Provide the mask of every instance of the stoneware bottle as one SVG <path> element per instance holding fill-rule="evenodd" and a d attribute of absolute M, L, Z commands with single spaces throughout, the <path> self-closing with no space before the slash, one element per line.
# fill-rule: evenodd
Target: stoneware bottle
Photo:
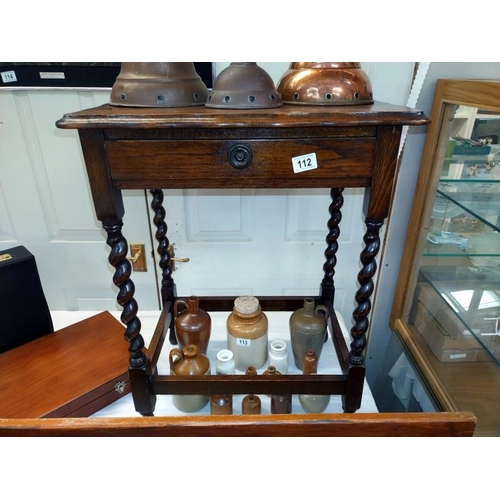
<path fill-rule="evenodd" d="M 290 318 L 289 322 L 292 350 L 296 367 L 301 370 L 304 355 L 308 349 L 312 349 L 316 354 L 319 360 L 325 339 L 327 326 L 326 317 L 328 310 L 326 306 L 320 305 L 316 306 L 313 298 L 308 297 L 304 299 L 303 307 L 293 312 Z"/>
<path fill-rule="evenodd" d="M 281 375 L 281 374 L 274 366 L 270 365 L 263 373 L 262 375 L 265 376 Z M 270 397 L 269 393 L 268 395 L 267 393 L 266 396 Z"/>
<path fill-rule="evenodd" d="M 306 413 L 323 413 L 329 404 L 331 397 L 330 395 L 317 395 L 299 394 L 298 397 L 300 403 L 303 409 Z M 317 364 L 318 360 L 314 350 L 308 350 L 304 356 L 303 363 L 303 374 L 308 375 L 317 374 Z"/>
<path fill-rule="evenodd" d="M 187 300 L 179 299 L 175 301 L 173 311 L 175 326 L 175 333 L 180 349 L 188 345 L 196 345 L 202 354 L 206 354 L 211 333 L 211 318 L 209 314 L 199 307 L 199 298 L 195 296 L 191 296 Z"/>
<path fill-rule="evenodd" d="M 250 296 L 243 296 L 237 298 L 234 303 L 233 311 L 229 316 L 226 323 L 227 329 L 227 348 L 233 352 L 235 363 L 236 370 L 244 371 L 251 365 L 259 369 L 266 363 L 268 355 L 268 320 L 266 315 L 262 311 L 261 307 L 257 298 Z"/>
<path fill-rule="evenodd" d="M 242 399 L 242 414 L 261 414 L 261 400 L 258 395 L 253 394 L 249 394 Z M 248 366 L 245 371 L 245 375 L 255 376 L 258 375 L 257 371 L 255 366 Z"/>
<path fill-rule="evenodd" d="M 235 374 L 235 364 L 234 357 L 232 351 L 227 349 L 223 349 L 218 351 L 216 358 L 215 370 L 217 375 L 228 374 L 226 375 Z"/>
<path fill-rule="evenodd" d="M 210 397 L 210 411 L 211 415 L 233 415 L 233 399 L 232 395 L 222 395 L 212 394 Z"/>
<path fill-rule="evenodd" d="M 283 340 L 273 340 L 270 345 L 268 356 L 268 363 L 273 366 L 283 375 L 288 373 L 289 356 L 286 342 Z"/>
<path fill-rule="evenodd" d="M 171 374 L 182 376 L 210 375 L 210 361 L 204 354 L 200 353 L 196 345 L 188 345 L 181 349 L 175 348 L 170 350 L 169 357 L 169 361 Z M 181 411 L 186 412 L 195 412 L 200 410 L 208 404 L 209 400 L 209 395 L 187 395 L 173 394 L 172 401 L 175 407 Z"/>
<path fill-rule="evenodd" d="M 242 400 L 242 414 L 261 414 L 261 401 L 258 395 L 250 394 L 245 396 Z"/>
<path fill-rule="evenodd" d="M 270 399 L 271 399 L 270 404 L 270 410 L 271 414 L 288 414 L 292 413 L 292 395 L 272 395 Z"/>

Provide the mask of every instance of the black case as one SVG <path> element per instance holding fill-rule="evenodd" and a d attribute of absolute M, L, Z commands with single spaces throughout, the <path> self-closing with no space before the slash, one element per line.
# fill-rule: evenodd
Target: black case
<path fill-rule="evenodd" d="M 50 333 L 54 331 L 49 308 L 43 290 L 34 256 L 23 245 L 6 250 L 0 251 L 0 353 L 14 348 Z"/>

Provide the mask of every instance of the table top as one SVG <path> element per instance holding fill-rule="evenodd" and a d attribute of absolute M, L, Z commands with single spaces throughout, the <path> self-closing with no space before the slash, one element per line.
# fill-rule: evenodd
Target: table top
<path fill-rule="evenodd" d="M 244 109 L 232 110 L 208 108 L 203 106 L 172 108 L 149 108 L 114 106 L 107 104 L 92 108 L 65 114 L 56 124 L 58 128 L 69 129 L 115 128 L 174 128 L 180 125 L 194 128 L 245 127 L 284 128 L 313 126 L 330 127 L 392 125 L 424 125 L 430 122 L 428 118 L 421 110 L 376 101 L 371 105 L 334 106 L 284 105 L 278 108 L 266 109 Z"/>
<path fill-rule="evenodd" d="M 294 365 L 290 342 L 289 325 L 290 312 L 282 312 L 271 311 L 266 312 L 269 322 L 269 342 L 275 339 L 282 339 L 286 342 L 290 355 L 289 374 L 298 374 L 302 373 Z M 212 332 L 207 355 L 210 360 L 213 374 L 214 372 L 216 354 L 219 350 L 227 347 L 225 323 L 229 312 L 209 312 L 212 319 Z M 138 416 L 131 394 L 127 394 L 122 398 L 97 412 L 91 417 L 131 417 Z M 341 374 L 341 368 L 330 338 L 325 345 L 318 364 L 318 374 Z M 209 405 L 197 412 L 188 414 L 179 411 L 173 405 L 171 395 L 158 395 L 155 416 L 210 415 L 210 409 Z M 51 311 L 54 327 L 57 330 L 98 313 L 99 311 Z M 159 311 L 139 311 L 138 316 L 142 323 L 141 333 L 147 347 L 151 339 L 160 313 Z M 357 413 L 378 413 L 377 407 L 367 382 L 365 379 L 363 391 L 361 406 Z M 168 363 L 169 345 L 167 340 L 157 365 L 159 375 L 168 375 L 170 370 Z M 325 413 L 343 413 L 341 395 L 332 395 Z M 241 401 L 244 395 L 233 395 L 233 414 L 241 414 Z M 264 395 L 260 395 L 262 403 L 262 414 L 270 414 L 270 398 Z M 295 394 L 292 401 L 292 413 L 305 414 Z M 350 343 L 348 330 L 342 318 L 337 311 L 337 316 L 346 341 Z M 119 319 L 121 311 L 109 311 L 113 316 Z M 267 364 L 258 371 L 259 375 L 267 368 Z"/>

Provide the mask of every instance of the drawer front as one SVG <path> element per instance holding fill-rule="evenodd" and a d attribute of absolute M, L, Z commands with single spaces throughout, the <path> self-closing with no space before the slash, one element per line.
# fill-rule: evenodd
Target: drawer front
<path fill-rule="evenodd" d="M 111 176 L 117 188 L 241 188 L 248 187 L 263 188 L 318 187 L 339 186 L 348 187 L 369 185 L 375 157 L 375 139 L 371 137 L 357 138 L 291 140 L 175 140 L 109 141 L 105 143 Z M 317 168 L 295 173 L 292 162 L 293 157 L 316 154 Z"/>

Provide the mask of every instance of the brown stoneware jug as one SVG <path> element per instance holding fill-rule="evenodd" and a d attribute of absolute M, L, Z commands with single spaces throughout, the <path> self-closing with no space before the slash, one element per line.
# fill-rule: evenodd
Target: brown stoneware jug
<path fill-rule="evenodd" d="M 298 398 L 303 410 L 307 413 L 324 413 L 330 402 L 331 396 L 327 394 L 319 395 L 299 394 Z M 303 374 L 308 375 L 317 374 L 317 364 L 318 360 L 314 350 L 308 350 L 304 356 L 303 363 Z"/>
<path fill-rule="evenodd" d="M 191 296 L 187 300 L 179 299 L 175 301 L 173 310 L 175 325 L 175 333 L 180 349 L 188 345 L 196 345 L 202 354 L 206 354 L 211 334 L 211 317 L 207 312 L 199 307 L 199 298 L 195 296 Z"/>
<path fill-rule="evenodd" d="M 169 357 L 169 361 L 171 373 L 173 375 L 185 376 L 210 375 L 210 362 L 208 358 L 198 350 L 197 345 L 189 345 L 181 349 L 175 348 L 170 350 Z M 209 400 L 209 395 L 187 395 L 173 394 L 172 401 L 175 407 L 181 411 L 188 412 L 195 412 L 200 410 L 208 404 Z"/>
<path fill-rule="evenodd" d="M 261 401 L 258 396 L 253 394 L 249 394 L 244 397 L 242 401 L 242 414 L 261 414 Z"/>
<path fill-rule="evenodd" d="M 292 350 L 296 367 L 301 370 L 303 369 L 303 359 L 307 350 L 312 349 L 316 354 L 319 360 L 325 339 L 327 327 L 326 317 L 328 313 L 326 306 L 320 305 L 316 306 L 313 298 L 308 297 L 304 299 L 303 307 L 292 313 L 289 322 Z"/>
<path fill-rule="evenodd" d="M 222 395 L 212 394 L 210 397 L 210 407 L 211 415 L 233 415 L 233 398 L 231 394 L 227 395 Z"/>
<path fill-rule="evenodd" d="M 292 413 L 292 395 L 272 395 L 270 403 L 270 410 L 271 414 L 288 414 Z"/>
<path fill-rule="evenodd" d="M 281 374 L 274 366 L 271 365 L 261 374 L 265 376 L 281 375 Z M 269 393 L 268 395 L 267 393 L 266 396 L 270 397 Z"/>

